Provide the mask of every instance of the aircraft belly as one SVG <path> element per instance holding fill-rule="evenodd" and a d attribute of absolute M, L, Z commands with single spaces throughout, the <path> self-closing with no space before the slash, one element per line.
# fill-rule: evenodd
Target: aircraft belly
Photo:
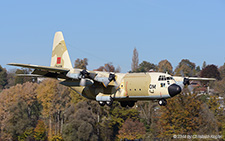
<path fill-rule="evenodd" d="M 71 87 L 72 89 L 82 96 L 89 99 L 95 100 L 96 95 L 94 95 L 96 94 L 92 91 L 93 90 L 88 87 L 78 86 L 80 87 Z"/>

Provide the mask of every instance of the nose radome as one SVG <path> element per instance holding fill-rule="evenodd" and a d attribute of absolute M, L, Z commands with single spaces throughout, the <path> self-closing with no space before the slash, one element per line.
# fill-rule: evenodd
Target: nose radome
<path fill-rule="evenodd" d="M 169 86 L 168 89 L 169 95 L 172 97 L 180 93 L 181 93 L 182 90 L 180 86 L 176 84 L 173 84 Z"/>

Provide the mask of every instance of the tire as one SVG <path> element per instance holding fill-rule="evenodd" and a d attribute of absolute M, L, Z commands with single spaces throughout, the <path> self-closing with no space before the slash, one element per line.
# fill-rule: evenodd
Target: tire
<path fill-rule="evenodd" d="M 111 98 L 110 96 L 110 101 L 107 101 L 105 102 L 107 106 L 112 106 L 113 102 L 112 96 Z"/>
<path fill-rule="evenodd" d="M 135 104 L 135 102 L 133 101 L 129 101 L 128 104 L 129 107 L 133 107 Z"/>
<path fill-rule="evenodd" d="M 164 99 L 160 99 L 158 102 L 159 105 L 162 106 L 166 106 L 167 105 L 167 101 Z"/>
<path fill-rule="evenodd" d="M 127 102 L 123 101 L 124 102 L 120 102 L 121 107 L 126 107 L 127 106 Z"/>
<path fill-rule="evenodd" d="M 99 101 L 99 105 L 102 106 L 104 106 L 106 103 L 103 101 Z"/>

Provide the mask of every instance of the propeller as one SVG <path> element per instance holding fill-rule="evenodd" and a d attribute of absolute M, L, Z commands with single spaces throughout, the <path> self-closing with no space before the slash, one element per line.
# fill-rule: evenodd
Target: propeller
<path fill-rule="evenodd" d="M 108 78 L 107 79 L 103 79 L 102 82 L 105 87 L 107 87 L 110 82 L 113 81 L 114 81 L 116 85 L 114 86 L 118 87 L 118 84 L 115 78 L 117 76 L 115 74 L 111 73 L 110 73 Z"/>
<path fill-rule="evenodd" d="M 87 82 L 89 82 L 88 86 L 89 85 L 93 84 L 93 79 L 95 78 L 96 74 L 94 73 L 90 73 L 86 70 L 82 70 L 81 72 L 80 70 L 79 78 L 81 79 L 80 82 L 80 86 L 86 86 L 87 84 Z"/>
<path fill-rule="evenodd" d="M 189 92 L 192 92 L 193 88 L 194 90 L 193 86 L 190 85 L 190 79 L 189 78 L 184 76 L 184 73 L 182 69 L 180 72 L 183 78 L 184 78 L 183 81 L 183 85 L 188 88 Z"/>

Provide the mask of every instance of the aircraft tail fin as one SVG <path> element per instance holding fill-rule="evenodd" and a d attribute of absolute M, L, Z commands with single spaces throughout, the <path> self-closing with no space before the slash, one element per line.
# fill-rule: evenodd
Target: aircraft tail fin
<path fill-rule="evenodd" d="M 58 67 L 71 69 L 72 67 L 71 61 L 69 55 L 64 39 L 62 32 L 58 31 L 60 32 L 56 32 L 54 38 L 52 53 L 51 62 L 51 67 Z"/>

